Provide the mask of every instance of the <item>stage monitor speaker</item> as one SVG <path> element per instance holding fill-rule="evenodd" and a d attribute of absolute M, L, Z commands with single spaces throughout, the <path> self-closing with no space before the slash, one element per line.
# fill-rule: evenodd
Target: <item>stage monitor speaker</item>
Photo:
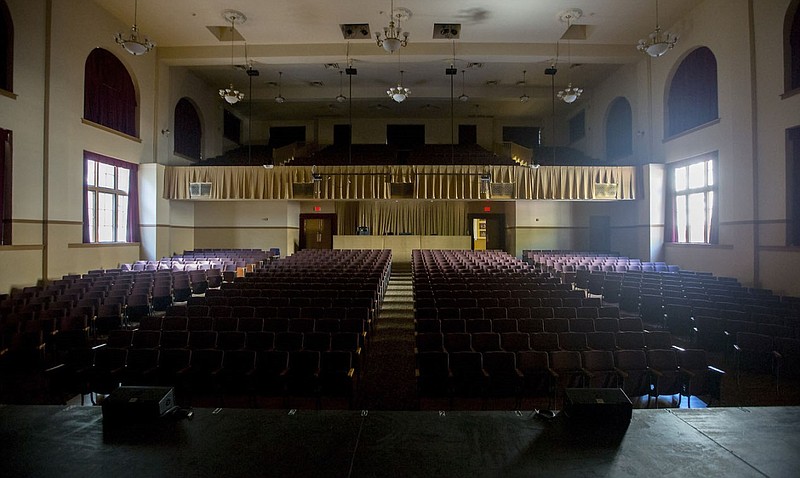
<path fill-rule="evenodd" d="M 153 420 L 164 416 L 175 407 L 174 390 L 170 387 L 120 386 L 103 400 L 102 409 L 104 421 L 132 423 Z"/>
<path fill-rule="evenodd" d="M 584 388 L 571 388 L 565 390 L 565 401 L 563 413 L 572 423 L 583 425 L 617 426 L 621 428 L 628 428 L 632 415 L 632 402 L 622 389 Z"/>

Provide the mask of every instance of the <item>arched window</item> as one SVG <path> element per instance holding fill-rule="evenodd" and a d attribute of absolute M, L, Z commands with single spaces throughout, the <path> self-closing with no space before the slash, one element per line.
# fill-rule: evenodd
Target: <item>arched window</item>
<path fill-rule="evenodd" d="M 718 119 L 718 102 L 717 63 L 714 54 L 706 47 L 700 47 L 688 54 L 680 64 L 674 74 L 668 88 L 667 107 L 667 137 L 671 137 Z"/>
<path fill-rule="evenodd" d="M 84 92 L 84 115 L 85 119 L 131 136 L 137 137 L 136 112 L 137 105 L 135 88 L 132 78 L 123 64 L 115 55 L 102 48 L 96 48 L 88 55 L 85 65 Z"/>
<path fill-rule="evenodd" d="M 189 99 L 184 97 L 179 100 L 175 108 L 174 117 L 174 151 L 175 153 L 198 161 L 202 159 L 201 155 L 202 137 L 202 128 L 200 118 L 194 105 Z"/>
<path fill-rule="evenodd" d="M 632 113 L 630 104 L 626 98 L 622 97 L 618 97 L 612 101 L 609 107 L 605 128 L 606 130 L 606 160 L 614 160 L 632 155 Z"/>
<path fill-rule="evenodd" d="M 5 0 L 0 0 L 0 89 L 8 91 L 13 91 L 13 59 L 14 32 L 12 19 Z"/>
<path fill-rule="evenodd" d="M 800 0 L 794 0 L 787 11 L 784 30 L 785 84 L 786 92 L 800 89 Z"/>

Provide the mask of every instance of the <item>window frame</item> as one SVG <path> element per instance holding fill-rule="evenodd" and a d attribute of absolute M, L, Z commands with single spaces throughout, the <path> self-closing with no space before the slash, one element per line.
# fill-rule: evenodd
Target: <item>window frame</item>
<path fill-rule="evenodd" d="M 138 242 L 138 231 L 133 229 L 138 229 L 138 201 L 136 197 L 138 190 L 135 184 L 138 180 L 137 165 L 91 153 L 85 151 L 84 158 L 83 195 L 84 220 L 83 231 L 83 242 L 90 244 L 113 244 Z M 112 199 L 111 216 L 112 220 L 110 226 L 107 221 L 101 220 L 102 212 L 98 202 L 103 194 L 110 195 Z M 113 185 L 101 185 L 101 175 L 104 168 L 100 166 L 113 168 Z M 104 227 L 111 228 L 111 239 L 101 238 L 101 232 Z M 120 184 L 122 174 L 120 170 L 127 171 L 128 181 L 127 188 Z M 125 198 L 125 207 L 124 216 L 121 215 L 121 198 Z M 93 176 L 90 182 L 90 172 Z M 124 224 L 120 223 L 124 217 Z M 95 167 L 90 167 L 93 162 Z"/>
<path fill-rule="evenodd" d="M 718 155 L 715 153 L 703 155 L 669 164 L 667 170 L 667 217 L 668 225 L 666 242 L 677 244 L 718 244 L 719 188 Z M 699 194 L 703 195 L 703 241 L 691 240 L 693 236 L 692 225 L 698 222 L 692 218 L 701 213 L 691 210 L 691 197 Z M 693 185 L 692 167 L 704 163 L 702 185 Z M 685 187 L 679 190 L 676 177 L 679 170 L 686 170 Z M 678 207 L 682 201 L 683 207 Z M 680 210 L 683 209 L 683 215 Z"/>

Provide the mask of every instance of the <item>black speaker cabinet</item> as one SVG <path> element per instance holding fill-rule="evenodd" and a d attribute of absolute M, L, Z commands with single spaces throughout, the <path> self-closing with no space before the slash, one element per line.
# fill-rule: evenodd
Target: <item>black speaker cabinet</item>
<path fill-rule="evenodd" d="M 632 416 L 632 402 L 622 389 L 580 388 L 565 389 L 565 400 L 563 413 L 572 423 L 586 425 L 618 426 L 625 429 L 629 424 Z"/>
<path fill-rule="evenodd" d="M 170 387 L 153 387 L 121 386 L 105 398 L 102 404 L 102 409 L 104 421 L 132 423 L 152 420 L 162 417 L 175 406 L 174 390 Z"/>

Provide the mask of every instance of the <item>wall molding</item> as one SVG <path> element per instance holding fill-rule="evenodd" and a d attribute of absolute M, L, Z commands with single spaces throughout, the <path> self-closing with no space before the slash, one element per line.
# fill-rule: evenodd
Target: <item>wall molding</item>
<path fill-rule="evenodd" d="M 67 244 L 68 249 L 85 248 L 112 248 L 135 247 L 140 247 L 141 243 L 137 242 L 126 242 L 122 243 L 73 243 Z"/>
<path fill-rule="evenodd" d="M 9 251 L 9 252 L 18 251 L 39 251 L 43 250 L 43 245 L 39 244 L 32 244 L 28 245 L 4 245 L 0 246 L 0 252 L 4 252 Z"/>
<path fill-rule="evenodd" d="M 728 244 L 716 244 L 694 243 L 681 243 L 665 242 L 663 246 L 667 248 L 684 249 L 690 249 L 694 248 L 701 249 L 711 249 L 730 250 L 734 250 L 734 245 Z"/>
<path fill-rule="evenodd" d="M 18 98 L 18 95 L 10 91 L 0 88 L 0 96 L 6 97 L 15 100 Z"/>
<path fill-rule="evenodd" d="M 86 125 L 117 135 L 123 138 L 131 140 L 138 143 L 142 142 L 141 138 L 135 137 L 121 132 L 100 124 L 91 121 L 81 117 L 81 122 Z"/>
<path fill-rule="evenodd" d="M 237 229 L 260 230 L 298 230 L 301 228 L 298 226 L 194 226 L 193 229 L 198 230 L 198 229 L 223 230 Z"/>

